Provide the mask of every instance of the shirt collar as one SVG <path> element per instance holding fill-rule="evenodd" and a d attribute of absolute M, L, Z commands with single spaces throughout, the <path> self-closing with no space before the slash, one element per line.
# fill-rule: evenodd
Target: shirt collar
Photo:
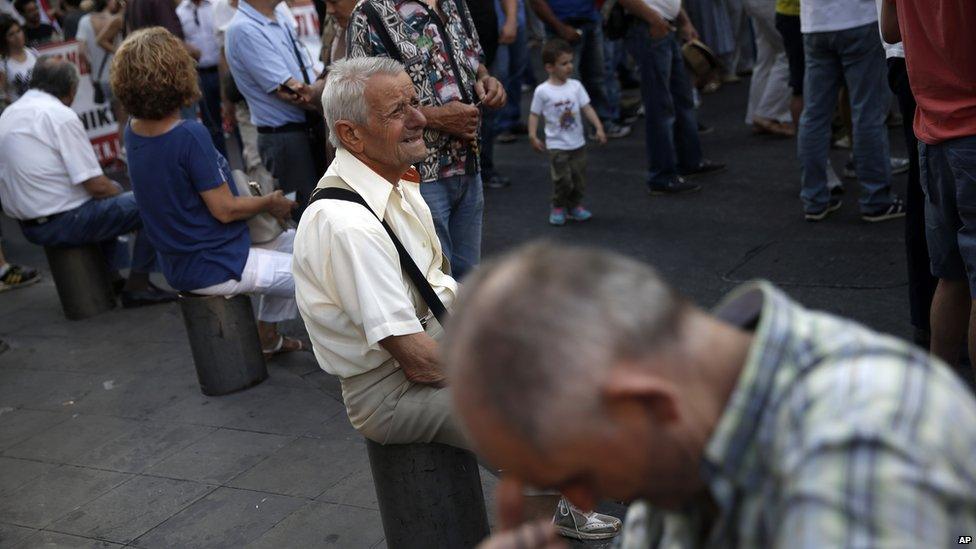
<path fill-rule="evenodd" d="M 363 198 L 380 219 L 384 218 L 391 193 L 395 192 L 394 186 L 387 180 L 382 177 L 344 148 L 339 148 L 336 152 L 336 156 L 329 168 L 326 176 L 333 175 L 340 177 L 345 183 Z M 408 183 L 415 172 L 412 168 L 403 175 L 399 183 L 401 185 Z"/>
<path fill-rule="evenodd" d="M 765 411 L 770 406 L 776 377 L 792 338 L 790 317 L 795 304 L 782 292 L 765 280 L 742 285 L 729 294 L 713 312 L 716 316 L 744 328 L 755 323 L 754 338 L 739 378 L 716 428 L 707 445 L 703 462 L 705 478 L 711 483 L 716 500 L 722 500 L 726 494 L 717 493 L 716 487 L 724 480 L 739 486 L 747 486 L 756 481 L 762 456 L 756 455 L 756 439 Z"/>

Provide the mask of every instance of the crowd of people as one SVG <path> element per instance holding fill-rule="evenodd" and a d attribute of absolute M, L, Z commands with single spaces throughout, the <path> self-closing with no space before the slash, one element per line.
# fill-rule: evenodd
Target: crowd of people
<path fill-rule="evenodd" d="M 310 51 L 289 4 L 276 0 L 99 0 L 85 6 L 48 6 L 45 0 L 1 0 L 3 112 L 0 116 L 0 205 L 40 247 L 100 244 L 113 272 L 130 267 L 116 285 L 124 306 L 151 305 L 177 297 L 148 280 L 158 270 L 173 290 L 193 295 L 257 294 L 260 344 L 266 356 L 311 349 L 323 370 L 339 378 L 349 420 L 364 436 L 379 443 L 438 442 L 476 450 L 515 479 L 503 482 L 501 503 L 517 510 L 522 482 L 562 493 L 551 528 L 532 523 L 489 539 L 487 547 L 547 547 L 555 533 L 582 540 L 624 537 L 625 547 L 935 544 L 976 529 L 976 474 L 968 457 L 976 447 L 976 402 L 945 364 L 976 363 L 976 255 L 970 191 L 976 183 L 976 7 L 963 0 L 938 0 L 939 10 L 919 0 L 333 0 L 317 2 L 320 51 Z M 906 219 L 911 319 L 916 342 L 932 354 L 838 318 L 805 310 L 766 282 L 738 289 L 712 314 L 693 306 L 647 267 L 610 253 L 566 247 L 529 247 L 480 269 L 485 187 L 500 193 L 513 182 L 494 167 L 495 146 L 523 142 L 548 156 L 553 188 L 548 220 L 554 227 L 594 217 L 584 203 L 587 145 L 626 137 L 643 116 L 647 191 L 657 199 L 704 190 L 700 180 L 726 169 L 703 154 L 697 108 L 716 89 L 751 75 L 744 121 L 756 132 L 796 140 L 800 216 L 820 223 L 840 207 L 845 189 L 827 156 L 835 144 L 852 149 L 842 175 L 859 181 L 861 218 L 867 223 Z M 81 78 L 75 62 L 33 49 L 62 36 L 84 42 L 84 67 L 117 118 L 131 192 L 106 177 L 72 104 Z M 0 291 L 36 282 L 37 270 L 7 263 L 0 254 Z M 591 510 L 602 498 L 645 501 L 631 507 L 626 523 Z M 909 159 L 891 157 L 887 124 L 902 120 Z M 279 332 L 277 324 L 301 315 L 312 346 Z M 892 193 L 892 173 L 908 170 L 907 201 Z M 227 146 L 240 143 L 243 170 L 231 170 Z M 118 236 L 133 233 L 131 257 L 119 249 Z M 639 87 L 640 101 L 626 101 L 626 87 Z"/>

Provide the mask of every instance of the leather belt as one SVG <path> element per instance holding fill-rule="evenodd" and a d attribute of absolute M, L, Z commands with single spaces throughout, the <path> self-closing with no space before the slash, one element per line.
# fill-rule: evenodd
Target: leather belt
<path fill-rule="evenodd" d="M 63 214 L 63 213 L 52 214 L 45 216 L 37 218 L 25 220 L 19 220 L 19 222 L 22 226 L 31 227 L 40 226 L 55 220 Z"/>
<path fill-rule="evenodd" d="M 291 133 L 296 132 L 306 132 L 309 126 L 306 122 L 295 122 L 276 127 L 262 126 L 258 126 L 257 129 L 258 133 L 265 134 Z"/>

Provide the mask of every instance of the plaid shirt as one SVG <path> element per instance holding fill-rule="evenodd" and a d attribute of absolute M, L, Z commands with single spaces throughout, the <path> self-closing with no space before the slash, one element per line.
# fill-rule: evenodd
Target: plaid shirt
<path fill-rule="evenodd" d="M 371 56 L 390 57 L 377 31 L 369 23 L 363 4 L 369 2 L 377 9 L 394 43 L 398 46 L 408 73 L 415 84 L 419 99 L 424 106 L 443 105 L 452 101 L 477 102 L 473 88 L 482 56 L 477 34 L 466 8 L 458 9 L 465 0 L 439 0 L 439 7 L 445 18 L 439 22 L 439 16 L 423 2 L 418 0 L 365 0 L 354 9 L 348 30 L 350 43 L 348 58 Z M 459 138 L 426 128 L 424 134 L 429 156 L 417 167 L 424 182 L 460 175 L 476 174 L 480 169 L 476 148 Z"/>
<path fill-rule="evenodd" d="M 706 534 L 701 528 L 703 514 L 692 508 L 687 513 L 665 515 L 662 529 L 653 525 L 651 508 L 639 502 L 630 510 L 636 524 L 625 529 L 622 547 L 723 547 L 789 548 L 884 547 L 927 548 L 955 546 L 960 536 L 976 536 L 976 402 L 951 370 L 922 351 L 894 338 L 878 334 L 850 321 L 805 309 L 768 283 L 758 282 L 739 288 L 715 311 L 718 316 L 743 327 L 755 326 L 755 339 L 738 383 L 706 448 L 702 469 L 718 511 Z"/>

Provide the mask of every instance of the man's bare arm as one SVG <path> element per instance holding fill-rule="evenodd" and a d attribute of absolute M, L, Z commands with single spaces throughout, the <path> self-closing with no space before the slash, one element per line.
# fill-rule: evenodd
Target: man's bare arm
<path fill-rule="evenodd" d="M 898 22 L 897 11 L 897 5 L 894 0 L 884 0 L 882 3 L 881 20 L 881 31 L 884 41 L 890 44 L 896 44 L 902 41 L 900 29 Z"/>
<path fill-rule="evenodd" d="M 396 359 L 409 381 L 419 384 L 440 387 L 445 386 L 445 377 L 440 363 L 439 346 L 437 342 L 423 331 L 413 334 L 398 336 L 390 336 L 380 341 L 380 345 L 389 352 Z"/>

